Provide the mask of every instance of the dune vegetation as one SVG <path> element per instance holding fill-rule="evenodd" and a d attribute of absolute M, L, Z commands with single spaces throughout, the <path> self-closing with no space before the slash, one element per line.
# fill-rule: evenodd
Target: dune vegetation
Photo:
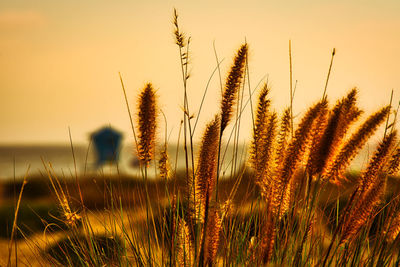
<path fill-rule="evenodd" d="M 151 83 L 147 83 L 134 103 L 125 98 L 131 120 L 135 146 L 140 165 L 140 177 L 76 175 L 69 179 L 61 179 L 48 165 L 44 177 L 26 177 L 18 183 L 2 184 L 3 198 L 10 199 L 15 191 L 18 198 L 0 212 L 13 219 L 1 234 L 8 249 L 3 251 L 2 267 L 20 264 L 66 266 L 322 266 L 398 266 L 400 262 L 400 219 L 399 182 L 396 177 L 400 167 L 400 151 L 398 133 L 395 127 L 397 111 L 391 103 L 365 116 L 357 101 L 359 90 L 355 87 L 335 102 L 329 101 L 327 89 L 329 74 L 320 98 L 299 117 L 293 117 L 294 90 L 291 86 L 289 106 L 281 112 L 274 111 L 269 94 L 271 89 L 268 83 L 261 85 L 253 95 L 247 84 L 249 44 L 244 43 L 237 50 L 223 84 L 219 112 L 201 129 L 190 105 L 187 97 L 190 57 L 190 39 L 179 29 L 178 16 L 175 10 L 173 19 L 175 41 L 179 51 L 183 88 L 183 113 L 178 146 L 182 147 L 185 155 L 185 169 L 176 169 L 173 164 L 174 155 L 169 155 L 168 141 L 159 142 L 161 117 L 157 93 Z M 379 144 L 370 156 L 366 167 L 358 173 L 348 173 L 348 166 L 372 136 L 376 134 L 383 129 Z M 247 115 L 253 121 L 252 138 L 249 142 L 247 159 L 243 161 L 239 141 L 240 125 Z M 231 169 L 229 177 L 223 175 L 221 165 L 228 160 Z M 199 128 L 203 131 L 201 140 L 194 140 L 194 132 Z M 224 151 L 228 146 L 234 149 L 231 158 L 225 157 Z M 40 210 L 50 199 L 52 204 L 46 211 Z M 248 104 L 251 108 L 252 114 L 242 114 Z M 29 200 L 37 204 L 28 208 L 24 202 Z M 149 179 L 149 172 L 156 172 L 157 179 Z M 244 97 L 244 89 L 249 91 L 249 98 Z M 196 114 L 204 110 L 203 102 Z M 121 75 L 122 89 L 126 92 Z"/>

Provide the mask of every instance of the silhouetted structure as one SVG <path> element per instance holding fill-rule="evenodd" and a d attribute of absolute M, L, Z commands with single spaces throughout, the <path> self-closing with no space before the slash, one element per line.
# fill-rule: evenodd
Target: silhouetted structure
<path fill-rule="evenodd" d="M 100 166 L 107 162 L 115 163 L 118 161 L 122 136 L 122 134 L 110 127 L 104 127 L 99 130 L 91 134 L 91 138 L 93 142 L 97 155 L 96 167 Z"/>

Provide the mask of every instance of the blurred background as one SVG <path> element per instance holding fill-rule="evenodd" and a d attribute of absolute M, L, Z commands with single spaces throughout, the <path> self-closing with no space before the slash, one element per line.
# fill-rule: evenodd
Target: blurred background
<path fill-rule="evenodd" d="M 189 103 L 195 116 L 199 116 L 199 124 L 195 136 L 197 141 L 203 130 L 205 122 L 212 118 L 219 106 L 220 90 L 218 74 L 213 76 L 205 100 L 206 109 L 199 115 L 197 111 L 207 82 L 217 64 L 214 49 L 222 62 L 221 73 L 224 80 L 235 52 L 242 42 L 248 41 L 250 49 L 249 57 L 250 85 L 252 90 L 268 78 L 274 107 L 278 112 L 289 104 L 289 70 L 288 41 L 292 41 L 293 78 L 297 83 L 293 113 L 298 117 L 322 95 L 330 60 L 332 49 L 337 48 L 327 94 L 333 103 L 356 85 L 359 89 L 360 107 L 370 112 L 388 103 L 393 88 L 395 105 L 400 98 L 400 79 L 398 64 L 400 58 L 400 2 L 396 0 L 380 1 L 304 1 L 215 1 L 207 0 L 199 2 L 179 1 L 111 1 L 101 0 L 76 1 L 17 0 L 0 1 L 0 179 L 23 175 L 30 163 L 32 172 L 42 172 L 43 161 L 50 162 L 60 172 L 75 172 L 71 149 L 69 129 L 79 172 L 87 170 L 96 161 L 93 148 L 89 146 L 90 135 L 99 128 L 110 125 L 123 134 L 120 162 L 122 170 L 129 170 L 134 151 L 131 127 L 118 75 L 119 71 L 124 80 L 131 109 L 135 111 L 138 92 L 148 82 L 152 82 L 157 90 L 160 107 L 167 117 L 167 129 L 170 144 L 176 143 L 182 114 L 182 86 L 178 48 L 174 43 L 172 17 L 174 8 L 178 10 L 180 27 L 191 40 L 190 63 L 191 77 L 188 82 Z M 243 131 L 241 142 L 245 142 L 251 134 L 250 114 L 248 109 L 241 127 Z M 160 118 L 159 140 L 164 140 L 164 120 Z"/>

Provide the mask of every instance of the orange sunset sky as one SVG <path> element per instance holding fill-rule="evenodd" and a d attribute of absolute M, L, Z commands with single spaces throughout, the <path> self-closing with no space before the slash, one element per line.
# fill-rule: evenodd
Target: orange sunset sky
<path fill-rule="evenodd" d="M 207 82 L 216 64 L 213 48 L 214 41 L 219 58 L 223 60 L 221 71 L 224 80 L 236 50 L 246 39 L 250 47 L 249 62 L 251 89 L 267 77 L 271 86 L 271 97 L 277 112 L 289 104 L 289 74 L 288 41 L 292 40 L 293 66 L 293 78 L 298 81 L 294 103 L 294 113 L 299 115 L 322 95 L 333 47 L 337 50 L 327 94 L 333 103 L 355 85 L 360 89 L 359 106 L 370 112 L 389 102 L 390 93 L 393 88 L 395 104 L 400 100 L 400 0 L 371 1 L 359 1 L 272 1 L 268 0 L 230 1 L 173 1 L 159 0 L 141 1 L 71 0 L 67 1 L 37 0 L 1 0 L 0 8 L 0 144 L 33 143 L 68 143 L 68 126 L 75 142 L 86 142 L 90 132 L 101 126 L 110 124 L 125 133 L 125 142 L 131 139 L 129 120 L 117 72 L 123 76 L 132 110 L 136 107 L 135 99 L 146 82 L 151 81 L 158 90 L 160 106 L 168 118 L 168 129 L 172 131 L 171 140 L 175 140 L 181 119 L 182 89 L 178 49 L 174 43 L 172 19 L 173 9 L 178 9 L 180 26 L 191 38 L 191 77 L 188 83 L 189 99 L 193 112 L 197 109 Z M 220 97 L 218 76 L 214 76 L 210 84 L 204 111 L 200 115 L 199 133 L 203 131 L 203 126 L 217 110 Z M 250 129 L 250 123 L 243 123 L 244 130 Z"/>

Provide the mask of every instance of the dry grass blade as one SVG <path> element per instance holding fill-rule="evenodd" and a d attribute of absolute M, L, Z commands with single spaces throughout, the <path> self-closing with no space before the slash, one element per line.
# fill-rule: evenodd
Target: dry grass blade
<path fill-rule="evenodd" d="M 15 232 L 17 229 L 18 228 L 17 223 L 20 205 L 23 191 L 24 191 L 24 188 L 27 183 L 26 177 L 27 177 L 30 167 L 28 167 L 28 169 L 25 175 L 22 185 L 16 205 L 14 214 L 14 218 L 12 226 L 12 230 L 8 248 L 9 248 L 8 255 L 8 261 L 7 266 L 11 266 L 11 260 L 12 248 L 14 240 Z"/>
<path fill-rule="evenodd" d="M 138 106 L 138 145 L 137 151 L 139 160 L 146 166 L 148 166 L 150 162 L 154 157 L 155 140 L 157 121 L 157 114 L 156 95 L 153 87 L 151 83 L 148 83 L 144 88 L 141 93 L 139 97 Z"/>
<path fill-rule="evenodd" d="M 236 97 L 238 91 L 243 78 L 247 56 L 248 47 L 247 44 L 243 44 L 238 51 L 234 59 L 234 62 L 228 75 L 226 82 L 225 87 L 222 98 L 221 105 L 221 134 L 228 124 L 232 113 L 233 107 Z"/>

